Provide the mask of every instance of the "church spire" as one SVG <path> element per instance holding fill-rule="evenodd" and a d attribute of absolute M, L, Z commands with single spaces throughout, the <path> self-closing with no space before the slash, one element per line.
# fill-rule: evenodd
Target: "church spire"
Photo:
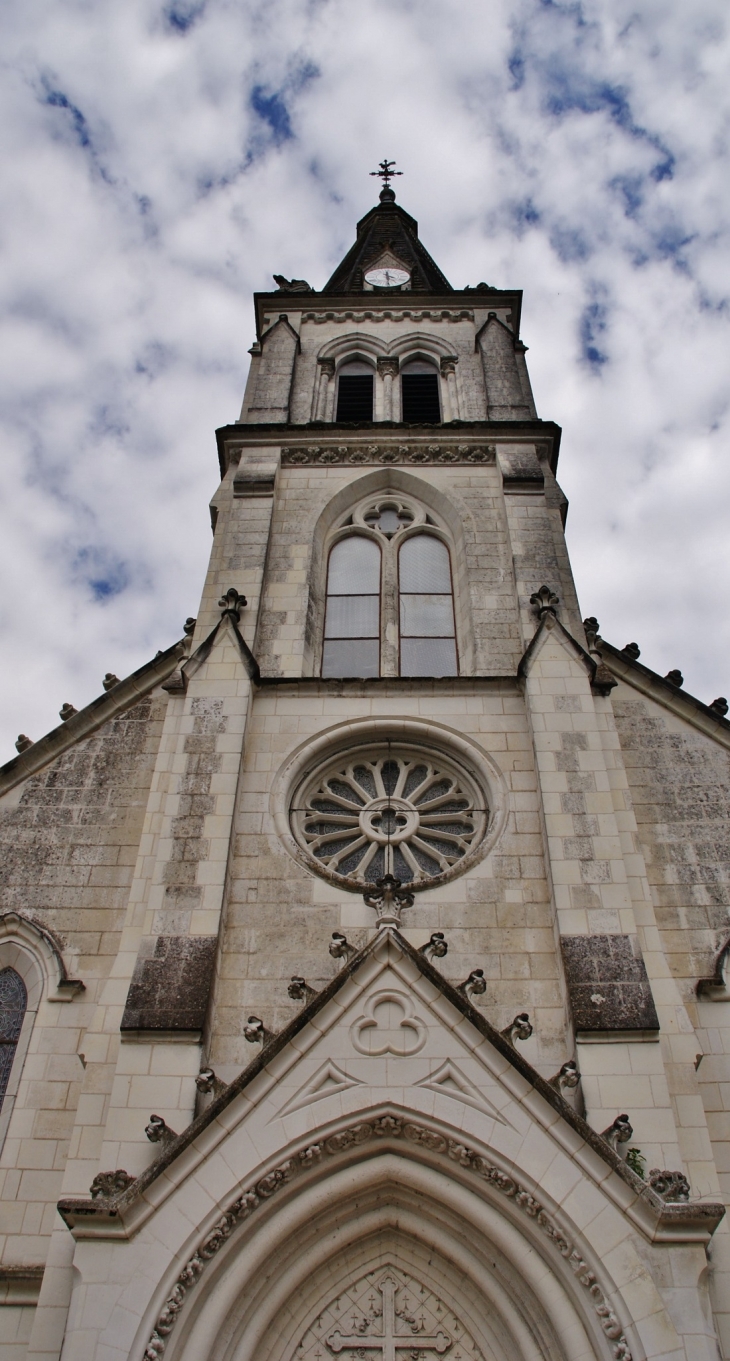
<path fill-rule="evenodd" d="M 399 279 L 398 287 L 410 291 L 441 294 L 454 292 L 452 287 L 418 239 L 418 223 L 399 205 L 389 180 L 404 173 L 393 168 L 397 162 L 383 159 L 378 170 L 369 173 L 382 179 L 384 183 L 379 195 L 379 206 L 374 207 L 357 225 L 357 240 L 325 286 L 322 292 L 335 294 L 360 293 L 380 288 L 381 275 L 384 287 L 393 288 L 393 278 Z"/>

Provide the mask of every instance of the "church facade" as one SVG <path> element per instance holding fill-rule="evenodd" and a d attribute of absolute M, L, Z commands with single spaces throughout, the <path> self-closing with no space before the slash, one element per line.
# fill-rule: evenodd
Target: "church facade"
<path fill-rule="evenodd" d="M 563 534 L 567 505 L 556 479 L 560 428 L 536 415 L 520 333 L 521 292 L 482 285 L 454 290 L 423 247 L 415 220 L 396 203 L 387 168 L 379 203 L 358 224 L 356 242 L 323 290 L 284 277 L 255 300 L 257 334 L 240 420 L 217 431 L 221 481 L 212 503 L 213 548 L 199 609 L 177 642 L 125 680 L 107 674 L 99 698 L 35 742 L 19 737 L 17 756 L 0 769 L 0 1361 L 677 1361 L 730 1359 L 730 989 L 724 972 L 730 943 L 730 728 L 723 699 L 706 704 L 643 665 L 637 645 L 613 646 L 580 611 Z"/>

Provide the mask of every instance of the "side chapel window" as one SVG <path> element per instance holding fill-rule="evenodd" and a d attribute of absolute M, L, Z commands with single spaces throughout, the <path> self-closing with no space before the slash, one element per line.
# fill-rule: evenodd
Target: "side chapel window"
<path fill-rule="evenodd" d="M 432 535 L 418 534 L 402 543 L 399 553 L 400 618 L 400 675 L 405 676 L 454 676 L 458 674 L 454 619 L 453 594 L 449 550 L 443 542 Z"/>
<path fill-rule="evenodd" d="M 339 677 L 348 676 L 375 677 L 380 674 L 380 597 L 381 553 L 377 543 L 360 535 L 354 534 L 335 543 L 329 555 L 322 671 L 323 677 Z"/>
<path fill-rule="evenodd" d="M 336 422 L 356 422 L 373 420 L 373 396 L 374 380 L 373 369 L 363 361 L 354 360 L 342 365 L 338 374 Z"/>
<path fill-rule="evenodd" d="M 27 993 L 23 980 L 17 972 L 9 966 L 0 971 L 0 1109 L 6 1093 L 13 1062 L 27 1007 Z"/>

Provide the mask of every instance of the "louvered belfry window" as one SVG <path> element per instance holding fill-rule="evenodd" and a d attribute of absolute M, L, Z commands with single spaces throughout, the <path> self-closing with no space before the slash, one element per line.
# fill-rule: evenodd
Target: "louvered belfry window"
<path fill-rule="evenodd" d="M 402 421 L 409 424 L 440 423 L 441 419 L 440 397 L 439 392 L 440 380 L 436 369 L 424 361 L 414 360 L 405 365 L 401 372 Z"/>
<path fill-rule="evenodd" d="M 373 370 L 362 361 L 355 360 L 343 365 L 340 370 L 338 376 L 336 422 L 357 422 L 373 420 L 373 393 L 374 383 Z"/>
<path fill-rule="evenodd" d="M 14 969 L 8 967 L 0 970 L 0 1109 L 6 1094 L 13 1062 L 27 1007 L 27 993 L 23 980 Z"/>
<path fill-rule="evenodd" d="M 405 676 L 456 676 L 458 672 L 450 557 L 448 549 L 442 541 L 430 534 L 418 534 L 404 541 L 399 552 L 400 625 L 400 675 Z"/>
<path fill-rule="evenodd" d="M 373 540 L 354 534 L 334 544 L 329 556 L 322 670 L 323 677 L 377 677 L 380 673 L 380 599 L 381 553 L 379 547 Z"/>

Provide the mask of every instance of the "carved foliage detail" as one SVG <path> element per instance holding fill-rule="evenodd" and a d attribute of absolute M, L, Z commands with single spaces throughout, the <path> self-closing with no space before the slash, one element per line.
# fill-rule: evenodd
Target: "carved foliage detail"
<path fill-rule="evenodd" d="M 439 445 L 417 446 L 372 445 L 366 446 L 319 446 L 282 448 L 281 461 L 283 466 L 375 463 L 386 464 L 417 465 L 430 463 L 443 464 L 489 464 L 495 462 L 495 446 L 465 445 L 443 446 Z"/>
<path fill-rule="evenodd" d="M 531 1219 L 565 1260 L 586 1292 L 607 1338 L 611 1341 L 614 1361 L 633 1361 L 620 1321 L 612 1310 L 596 1277 L 572 1241 L 560 1228 L 538 1200 L 517 1181 L 465 1144 L 451 1139 L 428 1127 L 396 1116 L 386 1115 L 369 1121 L 363 1121 L 304 1149 L 268 1173 L 235 1200 L 204 1238 L 181 1272 L 160 1313 L 144 1354 L 143 1361 L 158 1361 L 165 1351 L 168 1336 L 174 1327 L 188 1291 L 194 1286 L 210 1259 L 216 1255 L 237 1225 L 247 1219 L 262 1202 L 268 1199 L 295 1176 L 318 1164 L 322 1158 L 339 1154 L 352 1146 L 383 1138 L 400 1139 L 419 1145 L 457 1164 L 491 1186 Z"/>

